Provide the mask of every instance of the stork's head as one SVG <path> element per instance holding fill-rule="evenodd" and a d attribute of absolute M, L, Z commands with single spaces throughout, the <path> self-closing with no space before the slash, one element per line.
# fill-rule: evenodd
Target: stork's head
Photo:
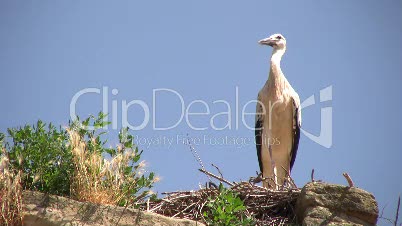
<path fill-rule="evenodd" d="M 283 35 L 279 34 L 274 34 L 269 37 L 261 40 L 260 39 L 259 44 L 264 45 L 268 45 L 278 50 L 283 49 L 283 50 L 286 49 L 286 40 Z"/>

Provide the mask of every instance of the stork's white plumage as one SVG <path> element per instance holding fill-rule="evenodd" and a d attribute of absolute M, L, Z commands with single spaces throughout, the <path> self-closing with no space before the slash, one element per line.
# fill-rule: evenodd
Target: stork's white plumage
<path fill-rule="evenodd" d="M 273 47 L 272 55 L 270 61 L 270 67 L 269 78 L 259 93 L 258 98 L 256 120 L 256 128 L 255 132 L 256 138 L 257 155 L 261 172 L 264 179 L 263 186 L 275 189 L 284 184 L 285 180 L 290 173 L 294 164 L 297 152 L 300 137 L 301 117 L 301 110 L 299 97 L 283 74 L 280 65 L 281 59 L 286 50 L 286 39 L 280 34 L 275 34 L 267 38 L 259 41 L 260 44 Z"/>

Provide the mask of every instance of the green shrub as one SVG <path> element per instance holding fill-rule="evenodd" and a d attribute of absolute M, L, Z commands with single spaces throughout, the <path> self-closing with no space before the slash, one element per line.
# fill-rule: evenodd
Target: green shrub
<path fill-rule="evenodd" d="M 23 172 L 22 185 L 24 189 L 32 189 L 58 195 L 68 195 L 70 190 L 70 183 L 69 179 L 73 169 L 71 160 L 72 156 L 68 146 L 68 139 L 67 132 L 60 127 L 58 128 L 51 124 L 47 125 L 40 120 L 33 126 L 26 126 L 16 129 L 8 129 L 8 134 L 11 139 L 11 144 L 7 142 L 6 147 L 12 167 Z M 18 157 L 22 157 L 22 161 L 18 159 Z"/>
<path fill-rule="evenodd" d="M 243 202 L 234 191 L 226 188 L 220 183 L 219 190 L 219 195 L 216 197 L 210 197 L 209 201 L 206 205 L 209 209 L 209 211 L 204 212 L 204 216 L 205 220 L 208 225 L 221 226 L 244 226 L 253 225 L 254 223 L 252 219 L 246 215 L 246 208 Z"/>
<path fill-rule="evenodd" d="M 12 168 L 23 173 L 21 183 L 24 189 L 37 190 L 46 193 L 73 197 L 80 200 L 101 203 L 105 203 L 122 205 L 131 204 L 150 195 L 149 190 L 158 179 L 154 177 L 154 173 L 147 173 L 144 168 L 145 164 L 140 160 L 142 152 L 138 150 L 133 141 L 133 136 L 129 134 L 127 129 L 122 129 L 119 135 L 120 145 L 114 148 L 105 148 L 107 140 L 102 139 L 102 135 L 106 133 L 102 128 L 109 123 L 104 120 L 106 116 L 102 112 L 96 117 L 92 116 L 82 121 L 78 120 L 70 123 L 67 129 L 54 127 L 51 123 L 47 125 L 41 121 L 32 126 L 26 126 L 18 128 L 8 129 L 8 142 L 5 142 L 5 152 L 8 156 Z M 89 126 L 93 126 L 94 130 L 88 130 Z M 97 188 L 98 193 L 94 193 L 93 188 Z M 5 136 L 1 133 L 0 140 Z M 105 156 L 111 156 L 108 161 Z"/>

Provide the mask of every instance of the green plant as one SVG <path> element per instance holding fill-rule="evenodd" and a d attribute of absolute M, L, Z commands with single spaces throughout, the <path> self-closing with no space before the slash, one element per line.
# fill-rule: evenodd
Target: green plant
<path fill-rule="evenodd" d="M 100 112 L 97 117 L 92 116 L 82 121 L 77 120 L 70 123 L 68 129 L 57 128 L 51 124 L 47 125 L 39 120 L 36 125 L 17 128 L 8 129 L 9 143 L 5 142 L 4 156 L 6 156 L 12 170 L 20 173 L 23 189 L 37 190 L 51 194 L 69 196 L 80 200 L 93 202 L 123 205 L 130 204 L 149 196 L 153 192 L 149 190 L 158 179 L 154 174 L 145 171 L 145 163 L 140 160 L 142 152 L 138 150 L 133 141 L 133 136 L 129 134 L 127 129 L 123 129 L 120 133 L 119 138 L 121 144 L 114 148 L 106 148 L 107 140 L 102 139 L 102 135 L 106 133 L 102 128 L 110 123 L 105 120 L 106 115 Z M 0 133 L 0 140 L 4 140 L 4 135 Z"/>
<path fill-rule="evenodd" d="M 67 132 L 60 127 L 58 129 L 52 124 L 47 125 L 39 120 L 36 125 L 30 126 L 27 125 L 17 129 L 12 128 L 7 130 L 11 140 L 11 144 L 6 143 L 6 147 L 12 168 L 23 171 L 22 182 L 23 189 L 31 189 L 58 195 L 68 195 L 70 190 L 70 186 L 69 176 L 73 171 L 71 159 L 72 156 L 67 143 Z"/>
<path fill-rule="evenodd" d="M 215 197 L 210 197 L 209 201 L 206 205 L 210 210 L 203 213 L 205 220 L 208 225 L 221 226 L 240 226 L 253 225 L 254 223 L 251 217 L 246 216 L 246 208 L 243 202 L 234 191 L 226 188 L 220 183 L 219 190 L 219 194 Z"/>
<path fill-rule="evenodd" d="M 145 174 L 145 162 L 139 162 L 142 153 L 134 144 L 132 135 L 128 134 L 127 128 L 120 131 L 119 138 L 120 144 L 115 148 L 104 148 L 105 142 L 101 141 L 100 136 L 104 133 L 96 131 L 104 126 L 103 121 L 104 114 L 100 114 L 96 120 L 92 123 L 94 130 L 91 131 L 86 129 L 90 123 L 89 119 L 80 124 L 75 124 L 69 130 L 70 142 L 72 150 L 75 169 L 72 186 L 72 196 L 78 200 L 98 203 L 124 205 L 132 204 L 151 195 L 149 190 L 158 179 L 154 177 L 154 173 Z M 105 159 L 102 155 L 110 155 L 110 160 Z"/>
<path fill-rule="evenodd" d="M 69 126 L 70 131 L 76 132 L 82 139 L 87 141 L 87 151 L 91 153 L 96 152 L 100 154 L 107 152 L 108 149 L 104 147 L 108 140 L 101 140 L 102 135 L 106 134 L 106 131 L 101 131 L 101 129 L 108 125 L 112 123 L 105 120 L 107 115 L 102 112 L 99 112 L 97 117 L 91 115 L 81 122 L 78 118 L 70 123 Z"/>

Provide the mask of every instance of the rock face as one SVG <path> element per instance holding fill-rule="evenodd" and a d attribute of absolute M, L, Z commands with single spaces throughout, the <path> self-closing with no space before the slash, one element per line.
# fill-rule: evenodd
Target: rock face
<path fill-rule="evenodd" d="M 303 225 L 374 225 L 377 223 L 378 213 L 378 205 L 373 195 L 361 189 L 353 187 L 314 182 L 315 183 L 309 183 L 303 187 L 301 194 L 297 201 L 296 210 L 298 220 Z"/>
<path fill-rule="evenodd" d="M 67 226 L 80 225 L 103 226 L 103 225 L 126 226 L 203 226 L 203 224 L 194 221 L 177 219 L 170 218 L 155 214 L 143 212 L 128 208 L 105 205 L 101 205 L 89 203 L 78 202 L 70 199 L 51 195 L 46 195 L 42 193 L 29 191 L 24 191 L 23 195 L 24 207 L 24 225 L 29 226 L 56 226 L 63 225 Z"/>
<path fill-rule="evenodd" d="M 24 191 L 23 195 L 24 225 L 31 226 L 85 225 L 98 226 L 105 225 L 130 226 L 204 226 L 201 223 L 188 220 L 174 219 L 151 213 L 144 212 L 133 209 L 113 206 L 79 202 L 66 198 L 29 191 Z M 298 199 L 295 210 L 297 215 L 298 222 L 302 225 L 376 225 L 378 216 L 378 206 L 373 195 L 359 188 L 315 182 L 304 186 Z"/>

